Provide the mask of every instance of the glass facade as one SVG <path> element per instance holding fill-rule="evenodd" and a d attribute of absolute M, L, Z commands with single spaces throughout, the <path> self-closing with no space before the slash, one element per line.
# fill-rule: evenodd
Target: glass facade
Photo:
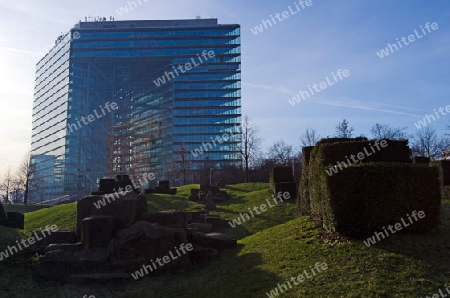
<path fill-rule="evenodd" d="M 179 159 L 188 158 L 190 171 L 200 172 L 206 168 L 219 168 L 241 165 L 239 152 L 241 112 L 240 75 L 240 25 L 219 25 L 216 19 L 197 20 L 80 22 L 65 35 L 59 37 L 55 46 L 37 65 L 33 111 L 32 160 L 38 170 L 35 177 L 40 183 L 32 200 L 45 200 L 65 196 L 82 196 L 97 188 L 98 179 L 112 177 L 118 174 L 129 174 L 135 178 L 144 173 L 155 173 L 157 180 L 167 180 L 174 177 L 172 172 Z M 203 154 L 190 154 L 196 149 L 202 149 Z M 217 139 L 226 133 L 227 138 Z M 198 181 L 192 173 L 191 178 Z"/>

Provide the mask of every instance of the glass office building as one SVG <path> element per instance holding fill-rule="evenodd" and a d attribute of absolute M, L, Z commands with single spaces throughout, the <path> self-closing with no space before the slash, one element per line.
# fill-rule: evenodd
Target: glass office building
<path fill-rule="evenodd" d="M 53 48 L 37 63 L 33 112 L 33 124 L 31 157 L 36 170 L 34 178 L 38 185 L 30 196 L 32 200 L 46 200 L 64 197 L 78 198 L 97 188 L 98 179 L 111 178 L 118 174 L 129 174 L 136 180 L 144 173 L 154 173 L 158 181 L 180 178 L 180 168 L 188 168 L 190 181 L 198 182 L 205 169 L 221 169 L 231 166 L 240 166 L 241 159 L 239 154 L 241 111 L 240 76 L 240 26 L 235 24 L 228 25 L 218 24 L 217 19 L 146 21 L 109 21 L 103 19 L 91 22 L 79 22 L 66 34 L 58 37 Z M 217 138 L 227 133 L 227 138 Z"/>

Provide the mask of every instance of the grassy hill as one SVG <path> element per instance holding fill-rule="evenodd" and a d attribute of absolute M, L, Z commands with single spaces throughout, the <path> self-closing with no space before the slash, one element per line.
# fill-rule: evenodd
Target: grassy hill
<path fill-rule="evenodd" d="M 72 229 L 76 229 L 76 218 L 77 202 L 72 203 L 54 206 L 50 208 L 42 209 L 32 212 L 25 214 L 25 230 L 38 230 L 48 225 L 56 224 L 60 228 L 64 227 L 68 227 Z"/>
<path fill-rule="evenodd" d="M 237 248 L 224 251 L 215 260 L 192 268 L 155 277 L 147 277 L 140 281 L 132 281 L 126 284 L 100 285 L 71 285 L 37 284 L 31 280 L 28 268 L 30 262 L 9 260 L 0 261 L 0 297 L 80 297 L 92 295 L 97 297 L 269 297 L 266 293 L 290 281 L 291 287 L 278 297 L 414 297 L 437 294 L 440 288 L 445 291 L 444 286 L 450 274 L 450 201 L 443 201 L 440 229 L 427 235 L 410 235 L 394 234 L 370 247 L 366 247 L 361 239 L 346 241 L 323 236 L 321 229 L 307 217 L 296 217 L 294 200 L 276 206 L 234 228 L 229 227 L 223 230 L 239 239 Z M 234 198 L 218 206 L 217 212 L 224 218 L 234 219 L 241 213 L 270 199 L 268 184 L 261 183 L 231 185 L 226 191 Z M 59 227 L 74 226 L 76 203 L 34 211 L 26 214 L 26 228 L 34 228 L 54 223 Z M 190 186 L 181 187 L 177 195 L 148 195 L 149 211 L 172 209 L 194 209 L 198 204 L 186 200 Z M 311 267 L 318 262 L 327 264 L 328 268 L 296 285 L 290 279 L 306 271 L 311 274 Z M 1 243 L 9 243 L 23 234 L 15 229 L 2 228 L 0 232 Z"/>

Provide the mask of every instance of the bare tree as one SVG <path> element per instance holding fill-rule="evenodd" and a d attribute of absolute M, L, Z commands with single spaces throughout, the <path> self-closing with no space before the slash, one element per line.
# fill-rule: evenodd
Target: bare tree
<path fill-rule="evenodd" d="M 249 164 L 257 158 L 257 155 L 260 149 L 261 139 L 258 135 L 258 131 L 252 124 L 249 120 L 249 116 L 245 115 L 244 120 L 242 124 L 242 133 L 241 154 L 244 162 L 245 180 L 246 184 L 249 180 Z"/>
<path fill-rule="evenodd" d="M 439 159 L 442 155 L 443 151 L 448 147 L 448 141 L 445 137 L 441 137 L 437 134 L 436 130 L 429 126 L 428 126 L 417 131 L 413 138 L 413 142 L 411 148 L 412 152 L 414 156 L 424 156 L 434 160 Z"/>
<path fill-rule="evenodd" d="M 12 184 L 12 190 L 10 193 L 10 199 L 12 203 L 16 204 L 22 202 L 24 194 L 21 182 L 17 179 L 13 179 Z"/>
<path fill-rule="evenodd" d="M 303 147 L 310 146 L 315 146 L 315 144 L 319 141 L 321 137 L 317 132 L 315 129 L 307 127 L 304 134 L 301 137 L 301 143 Z"/>
<path fill-rule="evenodd" d="M 335 128 L 335 136 L 338 138 L 351 138 L 353 133 L 354 129 L 353 127 L 349 126 L 349 122 L 345 119 L 343 119 L 342 122 L 338 123 L 338 124 Z"/>
<path fill-rule="evenodd" d="M 293 159 L 295 154 L 293 146 L 285 143 L 284 140 L 279 140 L 281 141 L 276 142 L 269 148 L 268 155 L 269 159 L 273 160 L 278 166 L 289 166 L 290 161 Z"/>
<path fill-rule="evenodd" d="M 274 160 L 270 159 L 268 159 L 266 154 L 260 152 L 256 158 L 255 158 L 252 169 L 252 181 L 270 182 L 269 181 L 269 176 L 268 174 L 273 167 L 277 166 Z"/>
<path fill-rule="evenodd" d="M 2 181 L 0 181 L 0 195 L 3 199 L 3 201 L 7 203 L 11 202 L 10 195 L 13 189 L 13 177 L 11 176 L 11 172 L 9 168 L 8 169 Z"/>
<path fill-rule="evenodd" d="M 371 131 L 372 137 L 375 139 L 383 139 L 400 140 L 404 140 L 408 139 L 408 136 L 406 132 L 407 127 L 393 127 L 388 124 L 384 124 L 376 123 L 376 124 L 372 126 Z"/>
<path fill-rule="evenodd" d="M 172 175 L 176 175 L 181 174 L 183 181 L 183 185 L 186 185 L 187 178 L 190 172 L 190 153 L 187 149 L 186 145 L 184 142 L 179 145 L 178 151 L 177 149 L 176 154 L 176 159 L 172 161 L 171 167 L 170 170 L 172 174 Z"/>
<path fill-rule="evenodd" d="M 32 164 L 31 159 L 29 151 L 20 165 L 16 175 L 15 179 L 17 183 L 17 187 L 21 189 L 23 193 L 23 200 L 26 206 L 28 202 L 30 188 L 31 189 L 37 190 L 38 179 L 37 175 L 36 166 Z"/>

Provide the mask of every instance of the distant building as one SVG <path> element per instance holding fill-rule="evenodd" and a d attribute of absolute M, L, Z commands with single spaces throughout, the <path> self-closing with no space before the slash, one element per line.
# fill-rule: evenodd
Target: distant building
<path fill-rule="evenodd" d="M 39 196 L 30 194 L 32 200 L 47 200 L 65 196 L 80 197 L 97 188 L 98 179 L 126 173 L 137 179 L 142 173 L 155 173 L 157 180 L 173 179 L 181 156 L 187 157 L 190 180 L 197 180 L 206 168 L 220 168 L 240 165 L 240 156 L 238 146 L 240 142 L 241 102 L 240 83 L 240 26 L 235 24 L 229 25 L 219 25 L 216 19 L 121 21 L 107 21 L 103 18 L 99 21 L 77 23 L 68 33 L 57 38 L 55 45 L 37 64 L 33 112 L 31 159 L 38 169 L 36 176 L 40 182 Z M 217 137 L 229 132 L 233 136 L 219 142 Z M 203 154 L 190 154 L 198 148 L 205 148 Z"/>

